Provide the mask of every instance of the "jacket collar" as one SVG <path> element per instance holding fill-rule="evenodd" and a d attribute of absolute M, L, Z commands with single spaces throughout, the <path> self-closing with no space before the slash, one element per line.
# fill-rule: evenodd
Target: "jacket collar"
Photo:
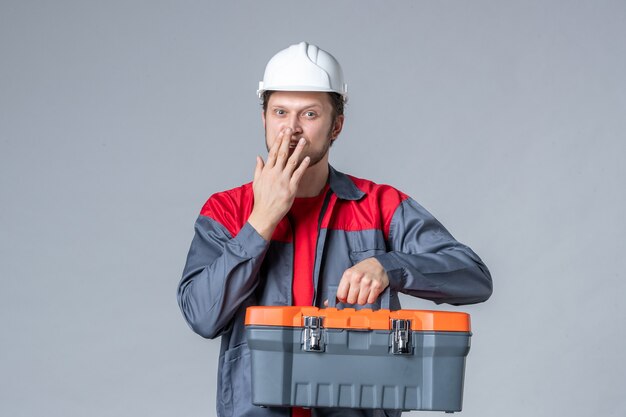
<path fill-rule="evenodd" d="M 329 166 L 329 185 L 331 189 L 340 199 L 349 200 L 360 200 L 366 193 L 359 189 L 347 175 L 334 169 L 330 164 Z"/>

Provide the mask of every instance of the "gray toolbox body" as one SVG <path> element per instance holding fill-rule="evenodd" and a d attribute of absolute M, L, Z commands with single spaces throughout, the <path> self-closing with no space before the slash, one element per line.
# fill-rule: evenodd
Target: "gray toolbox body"
<path fill-rule="evenodd" d="M 403 310 L 392 312 L 388 310 L 320 309 L 313 307 L 249 307 L 246 321 L 246 333 L 252 361 L 252 400 L 255 405 L 410 410 L 461 411 L 465 363 L 470 346 L 469 315 L 464 313 L 415 310 Z"/>

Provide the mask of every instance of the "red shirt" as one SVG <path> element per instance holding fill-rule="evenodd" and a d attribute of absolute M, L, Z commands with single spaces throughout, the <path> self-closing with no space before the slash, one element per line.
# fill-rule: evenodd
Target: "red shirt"
<path fill-rule="evenodd" d="M 313 281 L 313 275 L 318 232 L 318 226 L 319 218 L 328 186 L 326 186 L 319 195 L 314 197 L 296 198 L 290 210 L 289 214 L 294 236 L 294 265 L 292 290 L 293 294 L 293 306 L 312 306 L 314 292 Z M 292 412 L 292 417 L 311 417 L 311 410 L 293 407 Z"/>
<path fill-rule="evenodd" d="M 326 186 L 318 196 L 310 197 L 296 198 L 290 210 L 289 214 L 294 236 L 294 265 L 292 290 L 293 294 L 293 305 L 298 306 L 311 306 L 313 301 L 314 288 L 313 287 L 313 274 L 318 233 L 318 226 L 319 218 L 328 186 Z"/>

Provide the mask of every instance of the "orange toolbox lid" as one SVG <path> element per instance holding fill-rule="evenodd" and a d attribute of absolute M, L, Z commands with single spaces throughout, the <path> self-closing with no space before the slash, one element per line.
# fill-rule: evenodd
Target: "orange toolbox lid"
<path fill-rule="evenodd" d="M 421 310 L 402 310 L 392 311 L 384 309 L 373 311 L 369 309 L 356 310 L 352 308 L 343 308 L 345 309 L 290 306 L 256 306 L 247 308 L 245 324 L 248 325 L 294 327 L 303 327 L 303 316 L 323 317 L 323 328 L 374 330 L 391 330 L 391 319 L 398 319 L 411 320 L 411 331 L 437 331 L 470 332 L 471 328 L 469 314 L 460 312 Z"/>

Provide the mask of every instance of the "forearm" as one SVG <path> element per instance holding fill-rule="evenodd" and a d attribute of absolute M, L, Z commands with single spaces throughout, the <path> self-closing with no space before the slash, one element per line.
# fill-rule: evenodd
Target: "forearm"
<path fill-rule="evenodd" d="M 390 252 L 375 256 L 388 274 L 391 289 L 440 303 L 461 304 L 479 303 L 488 299 L 492 292 L 492 280 L 488 269 L 479 257 L 468 247 L 460 243 L 427 211 L 413 200 L 407 199 L 397 208 L 391 223 L 389 237 Z"/>
<path fill-rule="evenodd" d="M 488 299 L 492 292 L 492 282 L 490 273 L 484 263 L 469 248 L 459 245 L 435 253 L 409 254 L 395 251 L 375 256 L 385 269 L 389 278 L 389 284 L 392 289 L 414 296 L 431 300 L 437 303 L 462 304 L 470 304 L 482 302 Z"/>

